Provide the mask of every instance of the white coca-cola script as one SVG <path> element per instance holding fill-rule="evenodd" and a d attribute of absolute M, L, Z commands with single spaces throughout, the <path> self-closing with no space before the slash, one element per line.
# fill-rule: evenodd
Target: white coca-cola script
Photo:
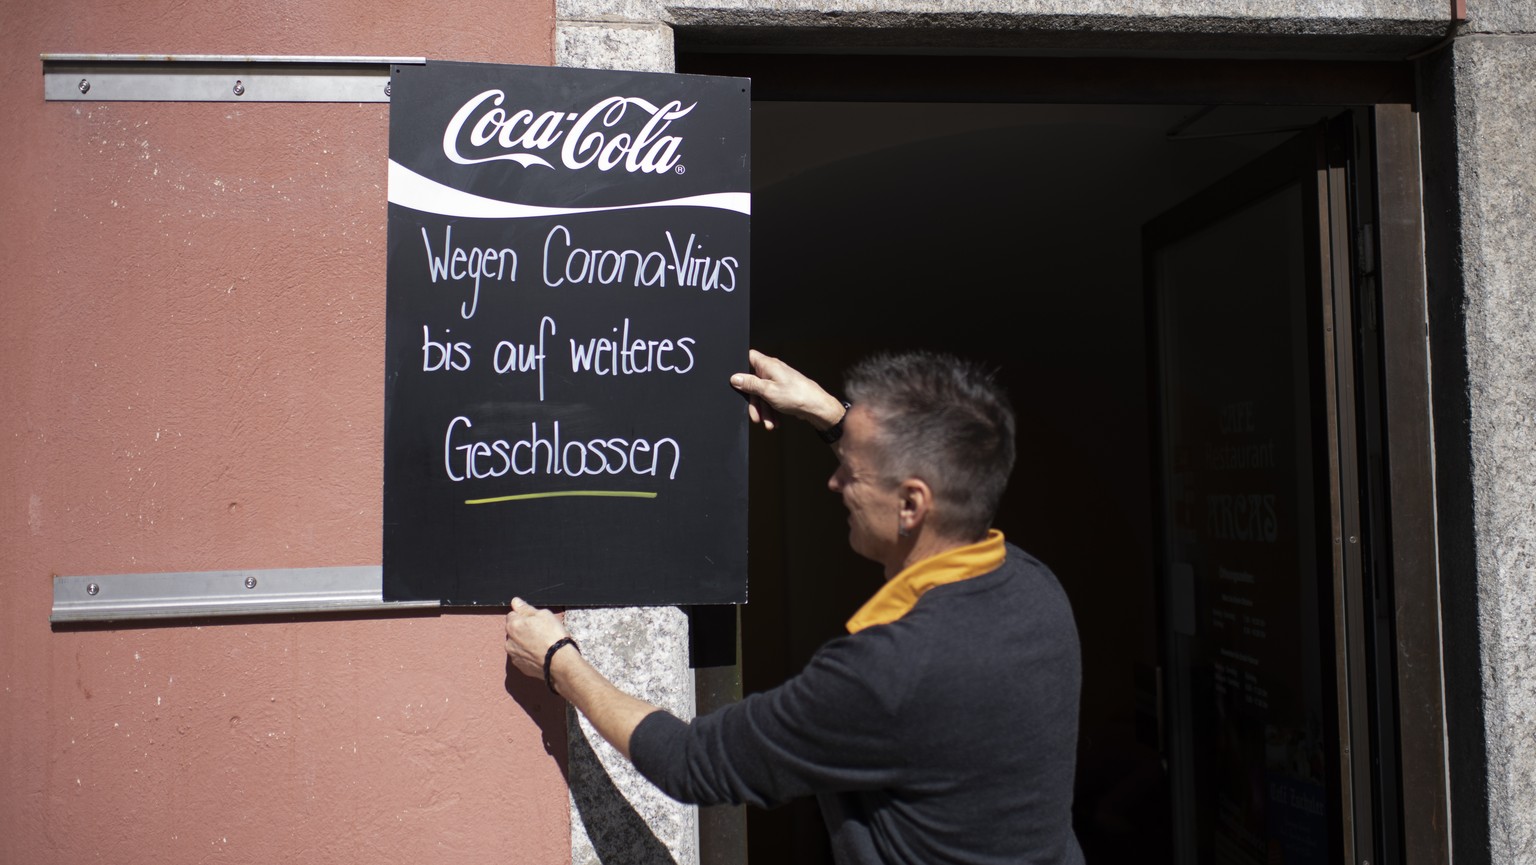
<path fill-rule="evenodd" d="M 685 106 L 675 99 L 659 107 L 640 97 L 611 96 L 578 113 L 550 109 L 538 114 L 526 108 L 511 112 L 503 107 L 505 92 L 491 88 L 472 97 L 454 115 L 443 132 L 443 152 L 450 161 L 467 165 L 507 159 L 525 167 L 538 166 L 554 168 L 550 161 L 537 153 L 559 146 L 559 161 L 572 171 L 594 165 L 603 172 L 621 166 L 626 172 L 659 174 L 671 171 L 679 163 L 682 136 L 665 134 L 672 122 L 689 114 L 698 103 Z"/>

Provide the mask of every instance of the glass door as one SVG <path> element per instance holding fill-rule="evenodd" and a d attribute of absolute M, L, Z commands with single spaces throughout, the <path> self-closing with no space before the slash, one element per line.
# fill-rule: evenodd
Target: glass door
<path fill-rule="evenodd" d="M 1356 796 L 1353 753 L 1368 754 L 1350 651 L 1358 605 L 1350 597 L 1359 569 L 1358 495 L 1355 490 L 1352 397 L 1339 383 L 1351 381 L 1348 222 L 1343 165 L 1330 164 L 1325 129 L 1306 132 L 1150 222 L 1142 232 L 1148 290 L 1163 664 L 1164 745 L 1170 773 L 1177 862 L 1255 865 L 1350 862 L 1369 854 L 1370 832 L 1353 831 L 1361 819 L 1369 820 L 1370 795 Z"/>

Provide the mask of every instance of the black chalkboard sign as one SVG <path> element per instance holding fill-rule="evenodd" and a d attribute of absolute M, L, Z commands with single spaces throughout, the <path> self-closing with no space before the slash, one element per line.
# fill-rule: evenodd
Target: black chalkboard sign
<path fill-rule="evenodd" d="M 737 604 L 746 600 L 746 420 L 743 400 L 728 385 L 729 375 L 746 367 L 749 300 L 749 84 L 745 79 L 429 61 L 393 69 L 390 128 L 383 558 L 385 600 L 439 600 L 451 604 L 503 604 L 514 595 L 545 605 Z"/>

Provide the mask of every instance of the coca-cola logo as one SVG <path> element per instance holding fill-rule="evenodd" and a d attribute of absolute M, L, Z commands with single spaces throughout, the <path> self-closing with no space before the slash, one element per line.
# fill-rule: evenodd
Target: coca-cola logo
<path fill-rule="evenodd" d="M 684 168 L 679 164 L 682 136 L 665 134 L 673 122 L 689 114 L 698 103 L 685 106 L 675 100 L 659 106 L 639 97 L 611 96 L 580 112 L 547 110 L 537 114 L 527 107 L 510 113 L 504 106 L 505 92 L 492 88 L 470 98 L 454 115 L 443 132 L 443 152 L 450 161 L 466 165 L 505 160 L 524 166 L 554 167 L 541 153 L 558 153 L 560 163 L 572 171 L 595 165 L 602 172 L 621 166 L 625 171 L 659 174 Z"/>

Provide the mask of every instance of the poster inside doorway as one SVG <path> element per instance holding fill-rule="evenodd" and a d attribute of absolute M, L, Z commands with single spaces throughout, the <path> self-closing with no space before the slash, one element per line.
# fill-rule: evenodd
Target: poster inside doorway
<path fill-rule="evenodd" d="M 735 78 L 443 62 L 392 68 L 388 210 L 383 564 L 385 599 L 504 605 L 514 594 L 540 605 L 736 604 L 746 600 L 746 412 L 728 377 L 746 367 L 749 303 L 749 82 Z"/>
<path fill-rule="evenodd" d="M 1308 281 L 1307 206 L 1316 199 L 1294 181 L 1202 221 L 1185 216 L 1186 232 L 1149 244 L 1156 298 L 1164 553 L 1189 577 L 1181 590 L 1189 619 L 1169 635 L 1168 656 L 1179 659 L 1169 675 L 1186 704 L 1177 708 L 1172 734 L 1191 779 L 1185 801 L 1177 803 L 1193 830 L 1180 859 L 1204 865 L 1317 865 L 1330 862 L 1330 815 L 1339 809 L 1328 749 L 1336 722 L 1329 702 L 1324 590 L 1331 576 L 1325 451 L 1318 441 L 1321 399 L 1311 365 L 1309 329 L 1315 327 L 1308 305 L 1317 294 Z"/>

